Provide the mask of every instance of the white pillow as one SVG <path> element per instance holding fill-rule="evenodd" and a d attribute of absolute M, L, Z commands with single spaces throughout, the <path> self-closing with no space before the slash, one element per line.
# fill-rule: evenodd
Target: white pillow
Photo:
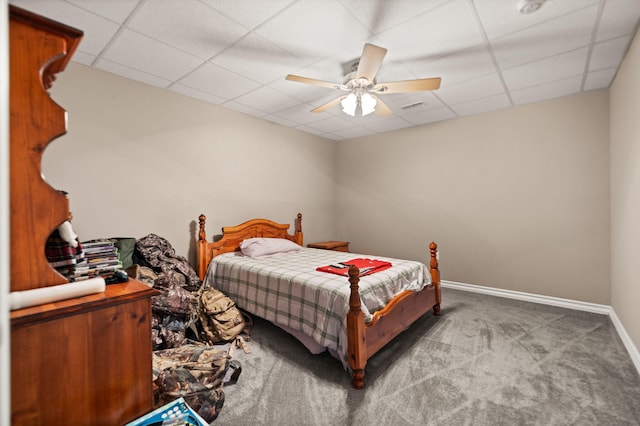
<path fill-rule="evenodd" d="M 278 238 L 251 238 L 241 241 L 240 248 L 243 255 L 253 258 L 279 253 L 285 253 L 300 250 L 302 247 L 294 242 L 286 239 Z"/>

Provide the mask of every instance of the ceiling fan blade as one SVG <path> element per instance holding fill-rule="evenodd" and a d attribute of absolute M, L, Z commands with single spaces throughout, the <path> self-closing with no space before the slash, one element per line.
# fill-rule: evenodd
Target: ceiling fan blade
<path fill-rule="evenodd" d="M 375 99 L 376 99 L 375 114 L 378 115 L 382 115 L 384 116 L 392 114 L 392 111 L 379 97 L 372 94 L 371 96 Z"/>
<path fill-rule="evenodd" d="M 317 107 L 310 112 L 313 112 L 318 113 L 323 112 L 335 106 L 341 102 L 341 100 L 345 98 L 347 96 L 341 96 L 326 103 L 322 105 Z"/>
<path fill-rule="evenodd" d="M 340 84 L 314 79 L 299 76 L 290 74 L 286 76 L 286 80 L 288 80 L 302 83 L 314 85 L 328 88 L 333 89 L 339 89 L 341 85 Z"/>
<path fill-rule="evenodd" d="M 356 73 L 356 79 L 362 78 L 366 78 L 369 82 L 373 82 L 378 71 L 387 52 L 387 49 L 367 43 L 364 47 L 362 55 L 360 59 Z"/>
<path fill-rule="evenodd" d="M 441 77 L 436 78 L 431 78 L 411 80 L 383 83 L 381 83 L 376 85 L 373 90 L 382 89 L 379 93 L 395 93 L 421 91 L 434 90 L 440 88 Z"/>

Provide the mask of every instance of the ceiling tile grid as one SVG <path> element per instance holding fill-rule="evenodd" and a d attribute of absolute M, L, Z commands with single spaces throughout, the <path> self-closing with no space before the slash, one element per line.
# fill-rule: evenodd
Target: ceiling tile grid
<path fill-rule="evenodd" d="M 608 87 L 612 82 L 637 29 L 640 16 L 640 0 L 546 0 L 538 11 L 527 15 L 518 12 L 518 0 L 183 0 L 12 0 L 8 2 L 85 31 L 85 36 L 72 60 L 116 75 L 336 141 L 446 120 Z M 340 84 L 361 55 L 366 42 L 388 49 L 376 78 L 379 83 L 435 77 L 442 77 L 439 90 L 377 95 L 391 109 L 392 115 L 347 116 L 338 105 L 318 114 L 311 110 L 347 93 L 331 89 L 285 80 L 287 73 Z"/>

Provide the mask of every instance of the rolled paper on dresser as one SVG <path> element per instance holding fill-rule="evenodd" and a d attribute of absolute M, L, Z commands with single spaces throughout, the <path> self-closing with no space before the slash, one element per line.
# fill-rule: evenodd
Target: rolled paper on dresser
<path fill-rule="evenodd" d="M 15 310 L 58 301 L 106 291 L 105 290 L 105 281 L 103 277 L 98 277 L 81 281 L 40 288 L 21 291 L 11 292 L 9 296 L 10 306 L 10 310 Z"/>

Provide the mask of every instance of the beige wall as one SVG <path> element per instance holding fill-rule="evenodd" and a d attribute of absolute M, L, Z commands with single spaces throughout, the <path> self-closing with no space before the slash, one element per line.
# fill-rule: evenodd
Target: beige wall
<path fill-rule="evenodd" d="M 639 261 L 638 253 L 640 245 L 640 35 L 637 34 L 610 90 L 611 116 L 611 130 L 610 134 L 611 146 L 611 188 L 612 244 L 611 248 L 612 264 L 612 306 L 620 319 L 636 348 L 640 348 L 640 310 L 637 305 L 640 300 Z"/>
<path fill-rule="evenodd" d="M 342 142 L 338 144 L 337 189 L 337 209 L 341 224 L 338 235 L 351 242 L 355 251 L 426 261 L 428 241 L 439 243 L 442 278 L 446 280 L 604 304 L 610 304 L 609 220 L 608 91 L 602 90 L 584 94 Z"/>
<path fill-rule="evenodd" d="M 169 240 L 178 254 L 193 258 L 197 220 L 200 213 L 208 215 L 208 238 L 219 233 L 221 227 L 232 225 L 257 217 L 264 217 L 284 223 L 293 223 L 297 212 L 303 212 L 303 228 L 307 241 L 332 237 L 334 218 L 334 192 L 335 142 L 136 82 L 72 62 L 52 87 L 52 98 L 68 111 L 68 133 L 47 147 L 43 162 L 43 173 L 53 187 L 69 192 L 70 207 L 74 216 L 73 225 L 81 240 L 105 237 L 130 236 L 139 238 L 153 232 Z"/>
<path fill-rule="evenodd" d="M 353 251 L 426 260 L 426 244 L 433 239 L 440 244 L 443 279 L 610 305 L 610 245 L 608 127 L 608 91 L 604 90 L 337 143 L 72 63 L 55 84 L 51 95 L 69 111 L 69 133 L 46 150 L 43 170 L 54 187 L 68 191 L 76 229 L 82 239 L 111 236 L 143 236 L 151 232 L 166 237 L 180 254 L 192 256 L 196 218 L 201 211 L 209 216 L 209 236 L 223 226 L 261 215 L 290 223 L 297 211 L 303 212 L 306 242 L 338 237 L 351 241 Z"/>

